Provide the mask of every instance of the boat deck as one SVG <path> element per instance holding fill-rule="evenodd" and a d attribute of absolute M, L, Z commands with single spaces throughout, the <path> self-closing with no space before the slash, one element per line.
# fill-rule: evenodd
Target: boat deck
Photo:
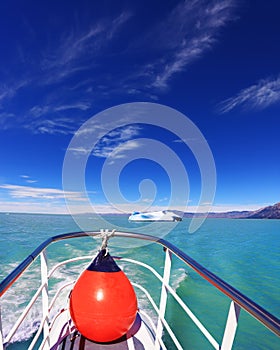
<path fill-rule="evenodd" d="M 150 349 L 154 348 L 154 343 L 155 341 L 153 333 L 150 327 L 146 321 L 138 313 L 135 321 L 132 327 L 125 336 L 115 341 L 106 343 L 100 343 L 92 341 L 86 338 L 82 335 L 76 330 L 67 335 L 68 323 L 67 321 L 62 328 L 66 331 L 57 335 L 56 339 L 51 337 L 53 341 L 50 348 L 52 350 L 108 350 L 112 349 L 117 350 L 139 350 Z M 61 320 L 65 320 L 62 314 Z M 57 323 L 61 322 L 58 318 Z M 65 312 L 64 316 L 68 314 Z M 55 328 L 57 329 L 57 324 Z"/>
<path fill-rule="evenodd" d="M 74 335 L 70 335 L 64 339 L 60 345 L 55 349 L 60 350 L 98 350 L 109 349 L 120 350 L 129 350 L 133 349 L 138 350 L 143 350 L 145 349 L 142 343 L 138 339 L 134 338 L 124 339 L 117 342 L 109 343 L 96 343 L 89 340 L 77 333 L 72 334 Z"/>

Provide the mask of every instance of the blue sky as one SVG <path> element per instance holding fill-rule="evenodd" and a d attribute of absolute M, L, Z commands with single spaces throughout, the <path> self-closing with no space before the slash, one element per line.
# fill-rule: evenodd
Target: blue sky
<path fill-rule="evenodd" d="M 75 188 L 63 188 L 62 172 L 65 155 L 71 141 L 78 129 L 97 113 L 121 104 L 145 102 L 167 106 L 183 114 L 196 125 L 212 150 L 216 171 L 216 190 L 212 211 L 253 209 L 279 202 L 280 188 L 279 136 L 280 126 L 280 24 L 279 20 L 280 4 L 277 0 L 266 2 L 258 0 L 246 1 L 225 0 L 215 1 L 68 1 L 20 1 L 0 2 L 0 211 L 59 213 L 66 213 L 65 199 L 75 202 L 82 212 L 86 194 Z M 124 211 L 146 204 L 148 208 L 163 208 L 169 205 L 171 192 L 169 172 L 155 160 L 140 156 L 125 164 L 117 181 L 125 202 L 110 203 L 102 186 L 102 167 L 123 160 L 132 149 L 134 158 L 146 139 L 159 141 L 174 152 L 186 168 L 189 184 L 172 203 L 178 210 L 187 204 L 189 212 L 194 210 L 199 202 L 202 182 L 197 160 L 187 146 L 173 135 L 152 125 L 132 124 L 116 128 L 101 139 L 89 154 L 85 177 L 87 195 L 92 205 L 100 212 L 111 211 L 113 205 Z M 89 151 L 80 147 L 80 154 Z M 117 150 L 122 150 L 122 158 Z"/>

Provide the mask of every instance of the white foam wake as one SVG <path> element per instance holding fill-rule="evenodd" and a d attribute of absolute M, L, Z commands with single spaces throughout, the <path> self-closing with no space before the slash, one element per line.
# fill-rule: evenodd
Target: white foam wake
<path fill-rule="evenodd" d="M 4 295 L 1 300 L 2 327 L 4 339 L 5 339 L 31 299 L 40 285 L 40 272 L 38 271 L 38 267 L 31 267 Z M 12 342 L 19 342 L 29 340 L 37 330 L 40 324 L 42 317 L 42 299 L 39 297 L 16 332 L 11 341 Z M 55 294 L 55 291 L 65 284 L 75 280 L 83 269 L 85 265 L 81 264 L 81 265 L 72 266 L 69 270 L 64 267 L 59 268 L 55 273 L 55 278 L 52 278 L 49 283 L 49 300 L 50 302 Z M 50 315 L 50 319 L 62 309 L 68 307 L 68 297 L 71 287 L 67 288 L 57 300 Z"/>

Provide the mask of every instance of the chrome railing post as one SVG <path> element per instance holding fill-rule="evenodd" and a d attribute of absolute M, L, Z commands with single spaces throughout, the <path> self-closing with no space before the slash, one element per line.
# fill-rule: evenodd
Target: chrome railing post
<path fill-rule="evenodd" d="M 240 306 L 238 305 L 233 301 L 231 301 L 227 321 L 223 338 L 221 348 L 221 350 L 228 350 L 232 349 L 233 344 L 237 328 L 239 315 L 240 313 Z"/>
<path fill-rule="evenodd" d="M 1 299 L 0 301 L 0 350 L 3 350 L 3 337 L 2 328 L 2 324 L 1 309 Z"/>
<path fill-rule="evenodd" d="M 163 330 L 163 324 L 162 319 L 164 318 L 166 309 L 167 300 L 168 292 L 166 287 L 169 283 L 170 278 L 171 266 L 172 254 L 170 250 L 166 248 L 165 253 L 165 263 L 164 267 L 163 280 L 161 292 L 159 311 L 159 315 L 157 325 L 156 335 L 155 346 L 155 350 L 159 350 L 160 348 L 160 344 L 158 340 L 162 338 Z"/>
<path fill-rule="evenodd" d="M 40 253 L 41 267 L 41 281 L 44 286 L 42 290 L 42 313 L 43 331 L 43 335 L 44 339 L 47 339 L 46 344 L 44 348 L 46 350 L 48 350 L 50 346 L 49 337 L 49 319 L 48 315 L 49 313 L 48 308 L 49 310 L 48 289 L 48 272 L 47 259 L 46 250 L 45 249 Z"/>

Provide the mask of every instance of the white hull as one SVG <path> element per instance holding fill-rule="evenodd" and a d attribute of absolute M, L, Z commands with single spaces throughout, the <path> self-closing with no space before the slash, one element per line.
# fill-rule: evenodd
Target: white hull
<path fill-rule="evenodd" d="M 148 213 L 135 212 L 129 216 L 128 220 L 134 222 L 173 222 L 180 221 L 182 220 L 181 216 L 178 215 L 171 211 L 156 211 L 154 212 L 146 212 Z"/>

